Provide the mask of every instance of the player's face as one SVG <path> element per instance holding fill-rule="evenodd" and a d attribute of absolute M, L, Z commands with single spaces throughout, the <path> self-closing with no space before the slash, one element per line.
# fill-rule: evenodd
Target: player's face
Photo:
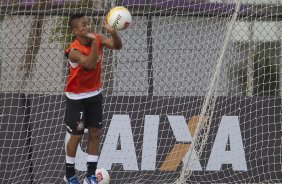
<path fill-rule="evenodd" d="M 73 28 L 73 32 L 77 35 L 81 36 L 85 36 L 86 34 L 90 33 L 90 28 L 88 20 L 86 17 L 81 17 L 81 18 L 76 20 L 74 30 Z"/>

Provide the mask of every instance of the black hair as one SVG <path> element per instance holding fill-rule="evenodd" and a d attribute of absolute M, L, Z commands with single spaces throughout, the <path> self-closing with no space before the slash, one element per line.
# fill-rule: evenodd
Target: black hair
<path fill-rule="evenodd" d="M 74 20 L 79 19 L 82 17 L 86 16 L 85 15 L 84 13 L 78 13 L 71 15 L 69 19 L 69 25 L 72 30 L 75 26 L 74 23 Z"/>

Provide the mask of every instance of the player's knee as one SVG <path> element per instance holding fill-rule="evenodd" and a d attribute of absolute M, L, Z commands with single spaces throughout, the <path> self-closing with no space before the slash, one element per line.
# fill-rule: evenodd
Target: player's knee
<path fill-rule="evenodd" d="M 79 144 L 80 140 L 81 142 L 82 136 L 83 135 L 71 135 L 69 141 L 68 142 L 69 144 L 73 144 L 74 145 Z"/>
<path fill-rule="evenodd" d="M 98 140 L 100 139 L 100 129 L 94 128 L 90 128 L 89 131 L 89 139 L 93 139 Z"/>

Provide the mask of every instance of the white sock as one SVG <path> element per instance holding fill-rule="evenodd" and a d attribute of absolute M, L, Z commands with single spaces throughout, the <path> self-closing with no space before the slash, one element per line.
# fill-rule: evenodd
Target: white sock
<path fill-rule="evenodd" d="M 71 164 L 75 164 L 75 157 L 70 157 L 66 155 L 66 163 Z"/>
<path fill-rule="evenodd" d="M 87 158 L 87 162 L 98 162 L 98 157 L 99 159 L 98 155 L 89 155 L 88 153 Z"/>

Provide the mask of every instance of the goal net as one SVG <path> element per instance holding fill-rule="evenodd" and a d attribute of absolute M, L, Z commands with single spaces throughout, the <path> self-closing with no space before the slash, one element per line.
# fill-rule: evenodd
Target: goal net
<path fill-rule="evenodd" d="M 107 12 L 114 6 L 123 6 L 129 9 L 133 16 L 133 24 L 127 29 L 119 32 L 123 42 L 123 49 L 116 51 L 104 49 L 102 73 L 104 102 L 103 109 L 103 124 L 98 167 L 106 168 L 111 178 L 110 183 L 251 183 L 282 183 L 281 164 L 281 147 L 282 143 L 281 114 L 282 75 L 281 73 L 282 5 L 280 1 L 266 0 L 111 0 L 1 0 L 0 6 L 0 184 L 27 184 L 64 183 L 63 178 L 65 171 L 65 142 L 69 139 L 64 122 L 65 100 L 64 90 L 68 74 L 68 62 L 64 56 L 64 50 L 70 43 L 74 39 L 68 27 L 68 19 L 71 14 L 84 12 L 88 17 L 93 31 L 107 35 L 102 25 Z M 76 164 L 76 174 L 81 181 L 84 177 L 86 168 L 86 150 L 87 130 L 77 151 Z"/>

